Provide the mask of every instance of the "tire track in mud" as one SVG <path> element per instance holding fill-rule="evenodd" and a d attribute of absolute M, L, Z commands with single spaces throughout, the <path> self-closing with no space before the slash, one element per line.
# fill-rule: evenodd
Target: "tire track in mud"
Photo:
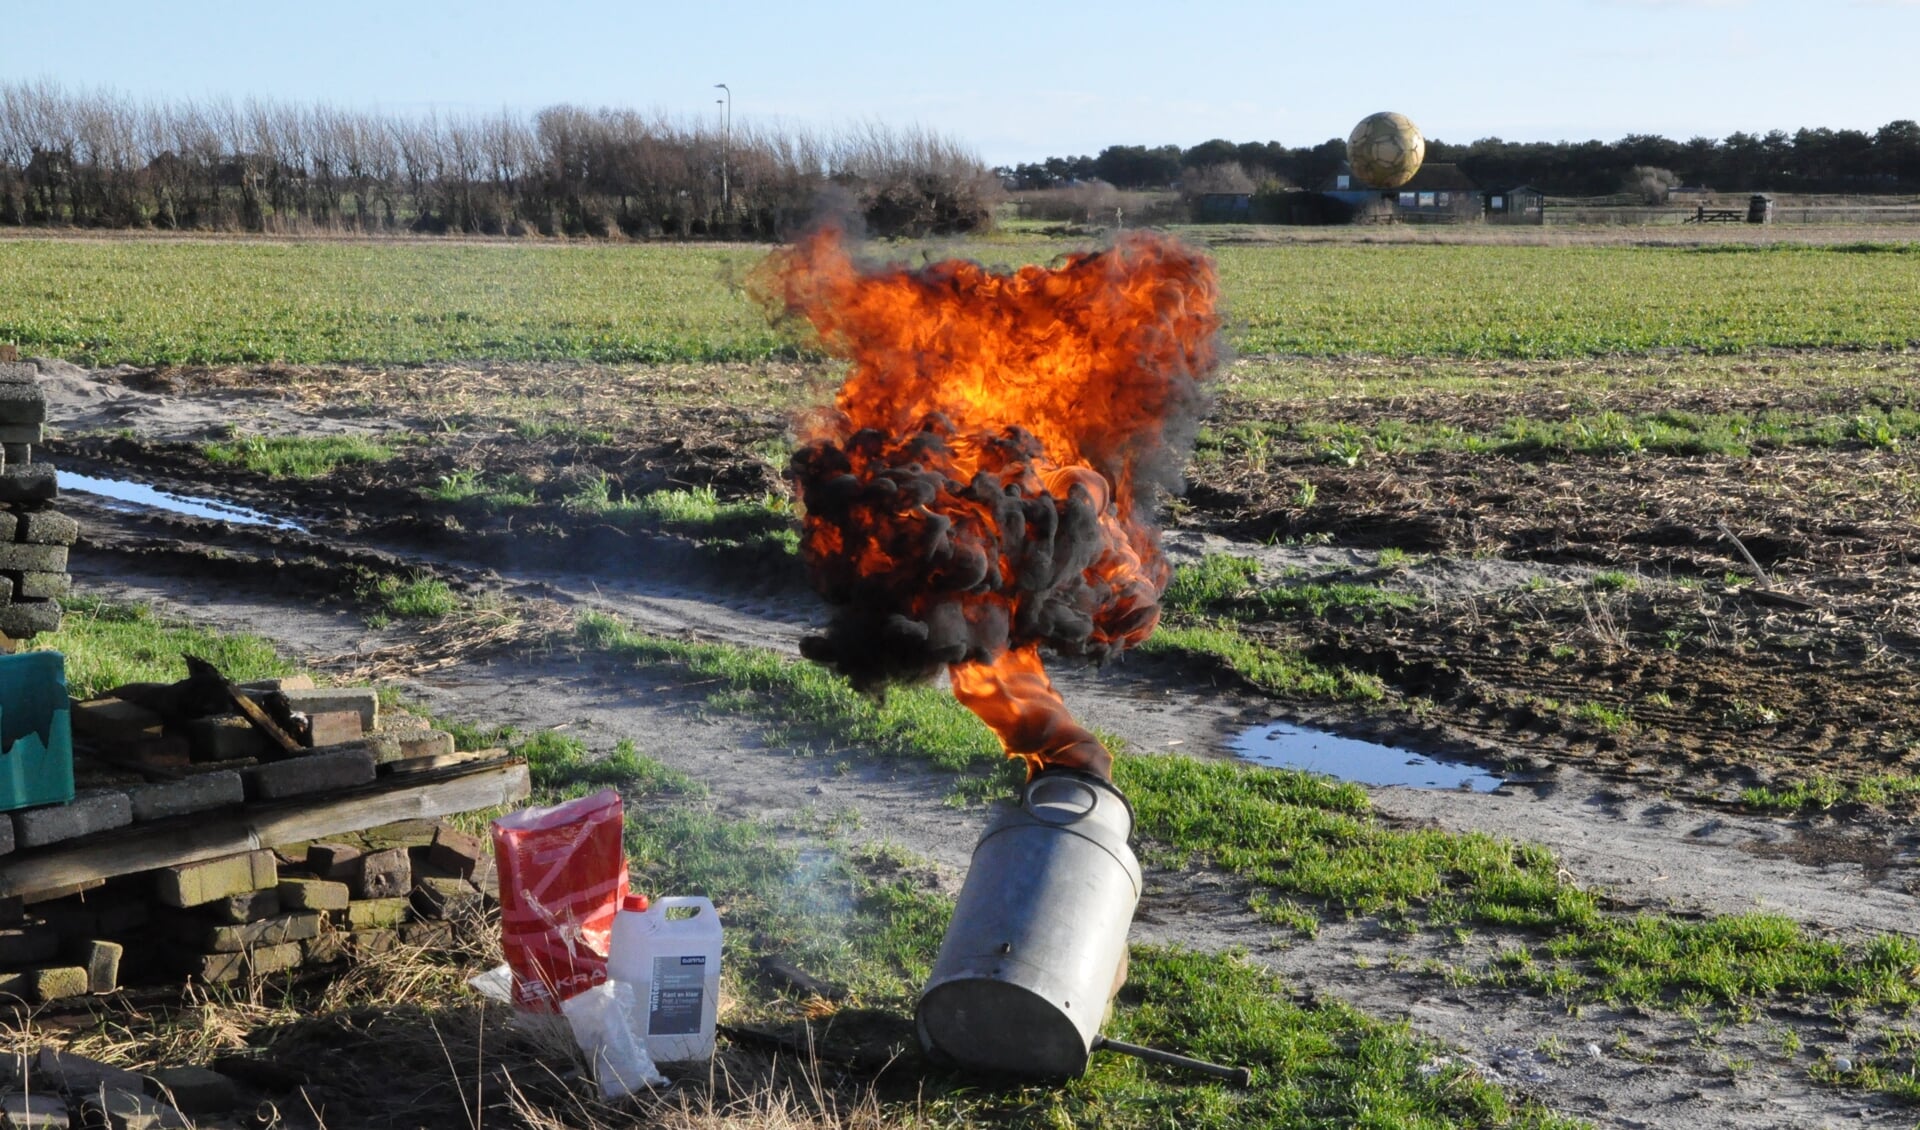
<path fill-rule="evenodd" d="M 1703 1041 L 1699 1027 L 1675 1016 L 1588 1006 L 1576 1015 L 1546 999 L 1447 981 L 1430 969 L 1483 965 L 1502 938 L 1487 930 L 1462 943 L 1431 931 L 1409 937 L 1371 920 L 1329 923 L 1315 939 L 1288 937 L 1247 910 L 1248 885 L 1228 874 L 1151 871 L 1134 940 L 1214 949 L 1237 948 L 1286 976 L 1304 996 L 1337 998 L 1437 1039 L 1484 1073 L 1559 1110 L 1613 1125 L 1657 1127 L 1800 1127 L 1896 1116 L 1903 1108 L 1811 1084 L 1804 1067 L 1780 1063 L 1768 1023 L 1793 1028 L 1809 1049 L 1847 1050 L 1848 1032 L 1799 1014 L 1728 1028 Z M 946 889 L 956 889 L 985 814 L 944 805 L 953 778 L 917 765 L 854 759 L 847 769 L 764 743 L 754 726 L 704 710 L 702 691 L 649 682 L 584 656 L 502 658 L 440 672 L 405 689 L 440 714 L 533 730 L 567 725 L 597 751 L 630 737 L 647 753 L 707 781 L 726 810 L 801 829 L 837 822 L 854 840 L 885 841 L 932 860 Z M 1782 821 L 1734 818 L 1649 797 L 1565 770 L 1497 796 L 1390 789 L 1369 790 L 1383 816 L 1546 843 L 1581 883 L 1605 886 L 1621 904 L 1712 911 L 1751 909 L 1758 903 L 1845 937 L 1911 924 L 1914 900 L 1896 881 L 1914 859 L 1912 844 L 1884 844 L 1878 866 L 1820 855 L 1818 832 Z M 91 551 L 75 554 L 76 582 L 95 595 L 140 600 L 217 626 L 266 634 L 291 651 L 333 655 L 378 641 L 351 616 L 323 610 L 283 585 L 155 573 L 141 554 L 111 551 L 128 517 L 87 509 L 80 514 Z M 746 595 L 662 580 L 531 573 L 498 579 L 615 615 L 649 631 L 791 651 L 813 616 L 804 597 Z M 1164 673 L 1062 671 L 1060 688 L 1083 721 L 1131 736 L 1145 750 L 1180 741 L 1187 752 L 1218 757 L 1237 728 L 1279 712 L 1238 693 L 1167 682 Z"/>

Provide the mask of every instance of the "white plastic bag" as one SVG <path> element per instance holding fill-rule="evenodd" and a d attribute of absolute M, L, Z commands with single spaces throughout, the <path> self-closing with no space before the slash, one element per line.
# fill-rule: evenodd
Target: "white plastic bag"
<path fill-rule="evenodd" d="M 647 1050 L 645 1038 L 636 1026 L 637 1000 L 632 984 L 622 981 L 609 980 L 565 999 L 560 1006 L 571 1027 L 577 1044 L 588 1059 L 603 1100 L 623 1098 L 643 1086 L 660 1086 L 668 1082 L 657 1070 Z"/>

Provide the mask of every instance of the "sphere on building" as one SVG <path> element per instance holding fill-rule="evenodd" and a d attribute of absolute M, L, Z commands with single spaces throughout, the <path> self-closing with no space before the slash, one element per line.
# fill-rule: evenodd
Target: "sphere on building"
<path fill-rule="evenodd" d="M 1351 132 L 1348 142 L 1348 160 L 1357 181 L 1374 188 L 1391 189 L 1407 183 L 1418 171 L 1424 158 L 1424 139 L 1415 124 L 1404 115 L 1393 112 L 1377 112 L 1361 120 Z"/>

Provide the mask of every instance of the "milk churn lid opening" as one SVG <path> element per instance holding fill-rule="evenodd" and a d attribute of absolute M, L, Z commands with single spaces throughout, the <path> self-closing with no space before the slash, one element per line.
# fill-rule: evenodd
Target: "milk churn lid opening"
<path fill-rule="evenodd" d="M 1026 796 L 1026 804 L 1036 817 L 1049 823 L 1064 824 L 1076 821 L 1090 813 L 1099 801 L 1092 786 L 1074 777 L 1049 775 L 1037 778 L 1029 787 Z"/>
<path fill-rule="evenodd" d="M 650 903 L 648 896 L 642 893 L 630 893 L 622 899 L 622 908 L 627 911 L 636 912 L 644 912 L 649 909 Z"/>

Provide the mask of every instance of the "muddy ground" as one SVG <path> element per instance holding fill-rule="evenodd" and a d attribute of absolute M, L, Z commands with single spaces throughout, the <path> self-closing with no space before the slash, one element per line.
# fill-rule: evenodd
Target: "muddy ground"
<path fill-rule="evenodd" d="M 1281 717 L 1487 765 L 1510 778 L 1495 794 L 1373 789 L 1387 816 L 1546 844 L 1578 882 L 1605 889 L 1619 905 L 1717 913 L 1768 908 L 1845 939 L 1912 928 L 1916 837 L 1910 800 L 1862 800 L 1781 816 L 1756 809 L 1742 791 L 1821 774 L 1852 783 L 1913 772 L 1920 729 L 1912 671 L 1911 454 L 1897 446 L 1792 447 L 1742 458 L 1637 453 L 1588 457 L 1372 450 L 1350 467 L 1285 426 L 1290 412 L 1332 424 L 1398 420 L 1495 431 L 1507 420 L 1589 412 L 1522 373 L 1483 382 L 1504 391 L 1291 401 L 1223 394 L 1168 537 L 1176 561 L 1223 552 L 1258 558 L 1268 578 L 1314 578 L 1417 594 L 1411 607 L 1272 614 L 1247 630 L 1382 680 L 1387 697 L 1364 705 L 1274 698 L 1207 664 L 1142 659 L 1058 678 L 1081 720 L 1147 749 L 1224 757 L 1246 727 Z M 306 533 L 167 517 L 70 495 L 62 505 L 84 522 L 73 566 L 80 592 L 146 601 L 214 625 L 260 632 L 337 670 L 394 676 L 435 712 L 531 730 L 567 724 L 598 749 L 630 736 L 645 752 L 706 779 L 729 808 L 809 827 L 826 818 L 932 859 L 943 884 L 956 887 L 983 813 L 949 807 L 943 773 L 856 761 L 852 773 L 764 742 L 750 725 L 704 711 L 699 689 L 644 685 L 583 655 L 373 628 L 345 596 L 369 572 L 427 569 L 470 591 L 529 601 L 539 616 L 602 608 L 649 630 L 789 649 L 821 613 L 789 557 L 761 536 L 782 518 L 745 519 L 718 541 L 650 523 L 596 518 L 575 505 L 583 483 L 604 478 L 617 495 L 710 485 L 721 499 L 754 500 L 777 490 L 787 405 L 814 393 L 829 374 L 803 368 L 603 370 L 580 366 L 421 370 L 82 371 L 55 365 L 49 375 L 50 457 L 64 469 L 218 497 L 298 520 Z M 1554 1109 L 1620 1126 L 1912 1125 L 1913 1108 L 1813 1082 L 1806 1065 L 1868 1037 L 1849 1022 L 1788 1011 L 1710 1028 L 1671 1013 L 1585 1008 L 1420 975 L 1427 958 L 1470 966 L 1499 940 L 1410 937 L 1367 920 L 1333 924 L 1312 940 L 1285 934 L 1247 912 L 1246 890 L 1227 877 L 1156 874 L 1141 908 L 1137 939 L 1244 949 L 1300 986 L 1409 1023 Z M 395 457 L 296 482 L 210 464 L 199 444 L 235 429 L 251 433 L 385 435 Z M 1600 393 L 1599 410 L 1729 410 L 1723 394 L 1624 386 Z M 1840 382 L 1808 392 L 1804 409 L 1846 418 L 1882 403 L 1876 382 Z M 422 491 L 464 473 L 528 496 L 510 505 L 429 500 Z M 1760 381 L 1747 395 L 1778 407 L 1793 383 Z M 1252 453 L 1232 428 L 1281 425 Z M 1783 1057 L 1778 1034 L 1790 1029 L 1809 1051 Z"/>

